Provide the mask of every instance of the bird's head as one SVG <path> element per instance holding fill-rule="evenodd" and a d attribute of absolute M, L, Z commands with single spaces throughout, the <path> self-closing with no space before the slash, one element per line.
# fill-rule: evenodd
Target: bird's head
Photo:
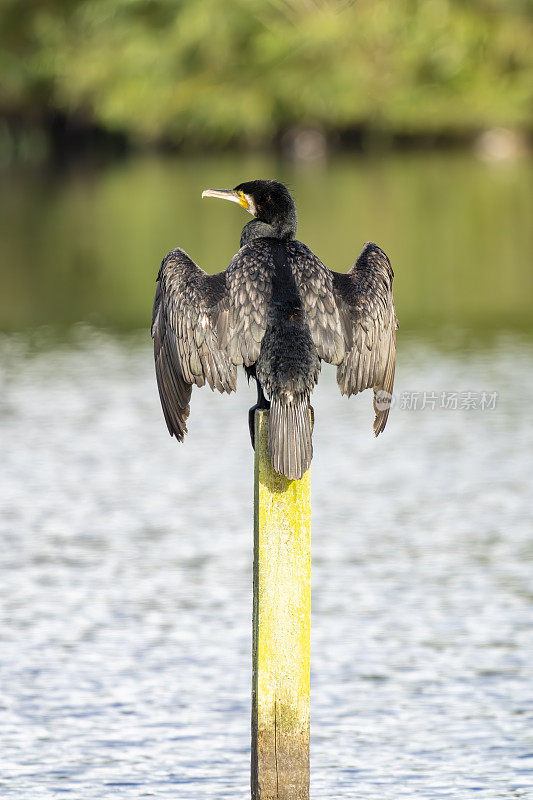
<path fill-rule="evenodd" d="M 253 228 L 256 232 L 255 236 L 269 236 L 282 239 L 293 238 L 296 232 L 297 216 L 294 202 L 288 190 L 282 183 L 273 180 L 259 179 L 240 184 L 231 190 L 221 190 L 207 189 L 202 192 L 202 197 L 214 197 L 229 200 L 237 203 L 249 212 L 261 225 L 254 225 L 250 222 L 247 227 Z"/>

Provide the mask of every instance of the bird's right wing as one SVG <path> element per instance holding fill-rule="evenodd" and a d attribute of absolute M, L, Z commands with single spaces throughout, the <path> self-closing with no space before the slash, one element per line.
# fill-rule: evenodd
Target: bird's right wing
<path fill-rule="evenodd" d="M 192 385 L 202 386 L 207 382 L 211 388 L 228 393 L 236 389 L 236 368 L 219 342 L 216 329 L 222 330 L 226 327 L 228 314 L 225 278 L 225 272 L 210 277 L 198 267 L 183 250 L 178 248 L 170 252 L 163 260 L 158 274 L 152 321 L 152 333 L 157 383 L 163 411 L 169 432 L 181 441 L 187 431 L 186 422 L 188 416 Z"/>
<path fill-rule="evenodd" d="M 351 347 L 351 334 L 349 327 L 343 324 L 342 314 L 334 292 L 334 275 L 307 246 L 298 241 L 292 241 L 288 247 L 289 255 L 289 263 L 309 325 L 312 338 L 320 358 L 331 364 L 339 365 L 345 356 L 347 348 Z"/>
<path fill-rule="evenodd" d="M 320 358 L 337 366 L 337 380 L 342 393 L 351 395 L 373 387 L 376 416 L 373 430 L 377 436 L 384 428 L 388 417 L 394 378 L 396 345 L 395 331 L 397 326 L 392 293 L 393 270 L 386 255 L 376 244 L 367 243 L 353 266 L 347 274 L 332 272 L 302 243 L 295 241 L 289 245 L 290 264 L 307 318 L 312 338 Z"/>
<path fill-rule="evenodd" d="M 374 430 L 376 436 L 383 431 L 387 421 L 394 382 L 396 351 L 396 329 L 398 325 L 394 307 L 392 288 L 394 274 L 388 257 L 375 243 L 368 242 L 347 274 L 333 273 L 333 286 L 343 321 L 347 343 L 351 340 L 344 358 L 337 368 L 337 380 L 342 393 L 349 395 L 360 392 L 367 388 L 374 388 L 374 407 L 376 414 Z"/>

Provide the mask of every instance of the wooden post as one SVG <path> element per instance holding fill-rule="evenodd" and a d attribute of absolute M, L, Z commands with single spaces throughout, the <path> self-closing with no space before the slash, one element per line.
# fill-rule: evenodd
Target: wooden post
<path fill-rule="evenodd" d="M 267 445 L 269 411 L 255 411 L 255 444 L 253 614 L 252 741 L 251 787 L 253 800 L 309 800 L 309 730 L 311 591 L 311 502 L 310 470 L 299 480 L 290 480 L 274 472 L 271 466 Z"/>

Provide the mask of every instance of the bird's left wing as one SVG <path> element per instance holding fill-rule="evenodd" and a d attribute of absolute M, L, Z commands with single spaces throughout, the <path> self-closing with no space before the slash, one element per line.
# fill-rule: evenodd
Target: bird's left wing
<path fill-rule="evenodd" d="M 232 260 L 226 272 L 226 280 L 229 309 L 228 317 L 223 320 L 224 326 L 220 323 L 217 328 L 222 346 L 226 349 L 233 364 L 249 366 L 255 363 L 259 357 L 263 337 L 267 326 L 272 292 L 272 283 L 275 272 L 275 264 L 273 259 L 271 242 L 260 240 L 242 247 Z"/>
<path fill-rule="evenodd" d="M 228 393 L 236 389 L 236 368 L 219 342 L 216 330 L 224 330 L 228 316 L 225 273 L 209 276 L 195 264 L 183 250 L 178 248 L 170 252 L 163 260 L 158 274 L 152 321 L 152 333 L 157 381 L 162 407 L 169 432 L 181 441 L 187 431 L 186 422 L 188 416 L 192 385 L 202 386 L 207 382 L 211 388 Z"/>

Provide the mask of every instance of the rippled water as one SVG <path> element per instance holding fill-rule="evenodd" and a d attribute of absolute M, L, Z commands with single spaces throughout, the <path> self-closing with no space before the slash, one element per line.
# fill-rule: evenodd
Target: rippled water
<path fill-rule="evenodd" d="M 1 353 L 1 636 L 0 796 L 37 799 L 69 795 L 77 799 L 249 797 L 249 740 L 252 526 L 252 462 L 246 415 L 254 395 L 242 378 L 239 394 L 230 398 L 195 390 L 188 441 L 181 447 L 167 436 L 157 400 L 149 345 L 141 338 L 112 339 L 80 328 L 77 343 L 29 352 L 24 337 L 6 337 Z M 384 436 L 372 439 L 371 397 L 340 398 L 332 371 L 324 369 L 315 399 L 316 423 L 313 493 L 312 791 L 314 799 L 508 798 L 533 796 L 533 747 L 528 743 L 531 575 L 528 559 L 531 519 L 533 353 L 527 343 L 504 338 L 493 349 L 455 355 L 403 340 L 400 349 L 396 405 Z M 402 392 L 499 391 L 495 410 L 402 409 Z"/>

